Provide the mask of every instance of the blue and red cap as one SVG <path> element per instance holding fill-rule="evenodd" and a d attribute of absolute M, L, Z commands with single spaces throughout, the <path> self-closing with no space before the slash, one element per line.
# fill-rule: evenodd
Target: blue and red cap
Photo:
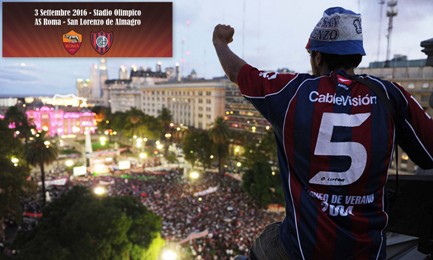
<path fill-rule="evenodd" d="M 366 55 L 363 46 L 363 41 L 361 21 L 361 15 L 345 9 L 341 7 L 333 7 L 325 10 L 323 16 L 317 24 L 310 35 L 306 48 L 308 51 L 316 51 L 324 53 L 342 55 L 350 55 L 355 54 Z"/>

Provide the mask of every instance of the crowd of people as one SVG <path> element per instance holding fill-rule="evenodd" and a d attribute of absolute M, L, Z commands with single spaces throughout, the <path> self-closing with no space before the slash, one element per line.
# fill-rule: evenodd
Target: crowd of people
<path fill-rule="evenodd" d="M 241 189 L 240 182 L 228 176 L 222 176 L 215 173 L 205 173 L 195 180 L 188 179 L 180 170 L 174 170 L 162 174 L 152 175 L 153 177 L 146 180 L 140 179 L 116 179 L 109 191 L 111 195 L 129 195 L 138 196 L 144 205 L 162 218 L 162 237 L 169 243 L 176 245 L 182 251 L 181 255 L 189 255 L 188 259 L 229 259 L 239 254 L 248 255 L 249 248 L 255 238 L 266 224 L 280 220 L 284 217 L 278 213 L 269 212 L 260 207 Z"/>
<path fill-rule="evenodd" d="M 249 197 L 241 188 L 241 182 L 227 175 L 222 176 L 217 173 L 203 172 L 198 179 L 191 179 L 183 173 L 183 168 L 157 172 L 130 173 L 124 175 L 98 176 L 88 176 L 73 179 L 68 185 L 82 185 L 92 189 L 97 186 L 105 185 L 109 196 L 134 196 L 139 200 L 150 210 L 162 218 L 161 236 L 169 245 L 178 249 L 181 259 L 230 259 L 237 255 L 247 255 L 254 239 L 261 231 L 266 224 L 277 221 L 281 221 L 284 216 L 280 213 L 270 212 L 262 208 Z M 32 215 L 24 217 L 28 220 L 39 220 L 42 211 L 34 199 L 23 200 L 24 213 Z M 54 199 L 66 191 L 68 187 L 54 186 L 47 187 L 49 198 Z M 37 221 L 25 221 L 20 229 L 29 230 L 33 228 Z"/>

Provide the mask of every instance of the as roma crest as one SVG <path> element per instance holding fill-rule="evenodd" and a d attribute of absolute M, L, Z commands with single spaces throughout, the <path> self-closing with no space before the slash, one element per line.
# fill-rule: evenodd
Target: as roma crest
<path fill-rule="evenodd" d="M 96 33 L 92 32 L 91 35 L 91 43 L 94 49 L 101 55 L 105 54 L 110 48 L 112 46 L 113 40 L 113 34 L 112 32 L 108 33 L 102 31 Z"/>
<path fill-rule="evenodd" d="M 78 33 L 73 30 L 72 30 L 68 32 L 64 34 L 63 33 L 62 39 L 63 45 L 66 50 L 69 54 L 73 55 L 80 49 L 82 42 L 82 35 Z"/>

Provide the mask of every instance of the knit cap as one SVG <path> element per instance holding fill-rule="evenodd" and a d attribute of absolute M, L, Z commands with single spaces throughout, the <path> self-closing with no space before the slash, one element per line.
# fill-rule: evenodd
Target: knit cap
<path fill-rule="evenodd" d="M 361 16 L 349 10 L 347 10 L 341 7 L 333 7 L 325 10 L 323 16 L 316 25 L 309 38 L 306 49 L 312 51 L 318 51 L 324 53 L 342 55 L 350 55 L 355 54 L 366 55 L 363 46 L 363 41 L 361 21 Z"/>

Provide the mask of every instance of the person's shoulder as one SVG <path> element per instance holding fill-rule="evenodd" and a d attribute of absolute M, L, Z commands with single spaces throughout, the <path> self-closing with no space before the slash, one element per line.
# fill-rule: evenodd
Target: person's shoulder
<path fill-rule="evenodd" d="M 388 83 L 392 83 L 392 80 L 385 79 L 375 75 L 371 74 L 359 74 L 356 76 L 359 76 L 365 78 L 373 79 L 381 82 Z"/>
<path fill-rule="evenodd" d="M 384 79 L 373 75 L 361 74 L 363 75 L 359 75 L 374 81 L 381 85 L 387 93 L 389 95 L 397 98 L 401 98 L 407 96 L 408 96 L 407 92 L 403 86 L 402 86 L 397 82 L 390 80 Z"/>
<path fill-rule="evenodd" d="M 401 87 L 399 84 L 391 80 L 381 78 L 377 76 L 368 74 L 359 74 L 358 76 L 362 77 L 363 78 L 369 79 L 381 84 L 387 88 L 390 88 Z"/>

